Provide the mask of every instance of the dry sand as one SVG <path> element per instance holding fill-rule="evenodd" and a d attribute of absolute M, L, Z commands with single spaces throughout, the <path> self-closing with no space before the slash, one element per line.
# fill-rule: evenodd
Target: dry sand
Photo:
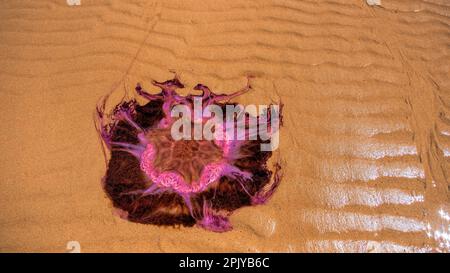
<path fill-rule="evenodd" d="M 449 185 L 450 179 L 450 2 L 446 0 L 382 0 L 382 7 L 370 7 L 362 0 L 201 1 L 81 0 L 81 6 L 68 6 L 65 0 L 2 0 L 0 5 L 0 98 L 3 104 L 0 156 L 0 252 L 40 251 L 65 252 L 68 241 L 79 241 L 82 252 L 103 251 L 149 252 L 198 251 L 216 252 L 385 251 L 450 251 Z M 119 94 L 141 82 L 150 89 L 149 79 L 165 80 L 171 77 L 170 69 L 176 70 L 189 89 L 200 81 L 213 89 L 229 92 L 244 87 L 246 74 L 256 75 L 252 92 L 238 100 L 243 103 L 264 104 L 280 99 L 285 103 L 284 124 L 279 151 L 284 162 L 284 180 L 269 205 L 240 209 L 231 218 L 235 230 L 221 235 L 196 228 L 162 228 L 129 223 L 113 215 L 111 205 L 101 188 L 100 181 L 105 171 L 104 161 L 92 119 L 93 110 L 99 97 L 112 90 Z"/>

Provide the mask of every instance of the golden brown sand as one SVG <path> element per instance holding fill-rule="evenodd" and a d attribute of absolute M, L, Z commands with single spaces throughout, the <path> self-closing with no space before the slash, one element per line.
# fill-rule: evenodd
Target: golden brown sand
<path fill-rule="evenodd" d="M 450 2 L 446 0 L 382 0 L 382 7 L 370 7 L 362 0 L 201 1 L 81 0 L 81 6 L 68 6 L 65 0 L 22 1 L 0 1 L 0 98 L 2 102 L 0 162 L 0 252 L 65 252 L 68 241 L 79 241 L 82 252 L 103 251 L 149 252 L 198 251 L 215 252 L 384 251 L 450 251 L 450 206 L 449 202 L 450 162 Z M 247 74 L 256 75 L 251 92 L 238 100 L 243 103 L 266 104 L 281 99 L 285 106 L 280 152 L 284 163 L 284 181 L 268 205 L 239 210 L 231 218 L 235 230 L 221 235 L 196 228 L 163 228 L 130 223 L 115 216 L 100 184 L 105 165 L 92 119 L 93 110 L 99 97 L 112 90 L 119 94 L 141 82 L 150 90 L 150 79 L 165 80 L 171 77 L 170 69 L 176 70 L 189 90 L 200 81 L 215 90 L 230 92 L 244 87 Z"/>

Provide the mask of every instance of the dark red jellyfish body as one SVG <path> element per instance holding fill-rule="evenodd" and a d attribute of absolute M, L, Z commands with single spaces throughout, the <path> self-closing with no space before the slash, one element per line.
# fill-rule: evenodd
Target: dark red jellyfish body
<path fill-rule="evenodd" d="M 259 137 L 253 140 L 174 140 L 171 135 L 171 127 L 175 121 L 169 113 L 175 105 L 185 105 L 192 109 L 194 98 L 201 98 L 203 106 L 214 104 L 224 109 L 228 100 L 247 92 L 250 88 L 249 84 L 243 89 L 230 95 L 217 95 L 210 91 L 206 86 L 199 84 L 193 89 L 204 92 L 199 96 L 182 96 L 176 93 L 176 89 L 184 87 L 177 77 L 165 82 L 152 82 L 162 89 L 161 93 L 153 95 L 145 92 L 138 83 L 136 92 L 150 101 L 144 105 L 139 105 L 135 100 L 123 101 L 117 105 L 111 113 L 105 113 L 106 96 L 97 108 L 96 117 L 96 125 L 103 141 L 110 152 L 106 175 L 103 180 L 103 186 L 106 193 L 123 218 L 136 223 L 173 226 L 177 225 L 190 226 L 196 225 L 219 233 L 233 229 L 228 218 L 233 211 L 244 206 L 263 204 L 270 198 L 280 182 L 280 165 L 276 163 L 273 171 L 267 167 L 267 161 L 272 156 L 272 151 L 262 151 L 259 145 L 265 142 Z"/>

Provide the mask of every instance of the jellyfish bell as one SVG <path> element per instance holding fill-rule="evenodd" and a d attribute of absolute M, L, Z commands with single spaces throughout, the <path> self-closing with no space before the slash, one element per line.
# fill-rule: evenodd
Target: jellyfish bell
<path fill-rule="evenodd" d="M 198 226 L 215 232 L 224 232 L 232 229 L 229 217 L 235 210 L 245 206 L 264 204 L 271 197 L 281 180 L 278 166 L 273 171 L 268 168 L 267 163 L 272 154 L 272 150 L 261 150 L 262 144 L 267 144 L 269 137 L 279 130 L 269 119 L 276 116 L 275 112 L 261 117 L 243 113 L 245 107 L 238 107 L 239 111 L 233 114 L 233 119 L 228 117 L 226 111 L 229 100 L 246 93 L 251 89 L 250 84 L 238 91 L 229 95 L 213 93 L 206 85 L 197 84 L 194 89 L 203 91 L 200 96 L 181 96 L 175 90 L 185 87 L 175 75 L 175 78 L 164 82 L 152 82 L 162 90 L 157 94 L 151 94 L 145 91 L 139 83 L 136 87 L 136 93 L 149 101 L 141 106 L 134 100 L 120 102 L 112 112 L 107 112 L 104 107 L 106 98 L 102 100 L 96 112 L 96 123 L 98 132 L 110 154 L 103 186 L 114 207 L 122 212 L 121 217 L 134 222 L 167 226 Z M 254 125 L 258 121 L 265 122 L 267 135 L 260 136 Z M 249 107 L 249 112 L 255 113 L 254 108 Z"/>

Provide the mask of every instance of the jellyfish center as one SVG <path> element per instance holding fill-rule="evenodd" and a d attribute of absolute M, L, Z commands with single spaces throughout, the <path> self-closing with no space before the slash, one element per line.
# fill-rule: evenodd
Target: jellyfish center
<path fill-rule="evenodd" d="M 171 171 L 180 174 L 188 184 L 199 180 L 203 167 L 210 163 L 216 162 L 220 160 L 222 156 L 222 150 L 213 141 L 203 140 L 178 140 L 176 141 L 171 137 L 170 130 L 165 129 L 161 129 L 152 132 L 147 136 L 148 140 L 153 144 L 156 149 L 154 161 L 152 165 L 160 172 Z"/>

